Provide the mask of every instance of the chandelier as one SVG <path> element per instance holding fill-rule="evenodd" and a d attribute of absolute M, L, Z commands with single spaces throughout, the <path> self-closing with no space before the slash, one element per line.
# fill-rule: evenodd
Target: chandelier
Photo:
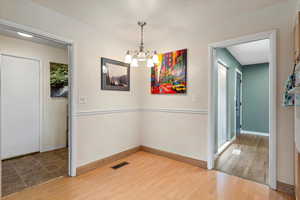
<path fill-rule="evenodd" d="M 144 25 L 145 27 L 147 23 L 142 21 L 139 21 L 138 24 L 140 26 L 141 32 L 141 39 L 139 47 L 137 50 L 128 50 L 125 57 L 125 63 L 127 63 L 131 65 L 133 67 L 138 67 L 140 62 L 146 62 L 148 68 L 149 67 L 153 67 L 155 63 L 156 65 L 158 62 L 158 56 L 156 51 L 145 50 L 144 45 Z"/>

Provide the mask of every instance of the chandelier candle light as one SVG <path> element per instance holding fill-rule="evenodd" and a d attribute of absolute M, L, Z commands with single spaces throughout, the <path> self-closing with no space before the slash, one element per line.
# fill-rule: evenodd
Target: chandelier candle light
<path fill-rule="evenodd" d="M 137 67 L 139 66 L 139 62 L 147 62 L 147 67 L 153 67 L 155 63 L 156 65 L 158 62 L 158 56 L 156 51 L 145 50 L 144 47 L 144 26 L 146 26 L 146 22 L 139 21 L 138 24 L 140 26 L 141 30 L 141 38 L 140 45 L 138 50 L 128 50 L 125 57 L 125 63 L 127 63 L 131 65 L 133 67 Z"/>

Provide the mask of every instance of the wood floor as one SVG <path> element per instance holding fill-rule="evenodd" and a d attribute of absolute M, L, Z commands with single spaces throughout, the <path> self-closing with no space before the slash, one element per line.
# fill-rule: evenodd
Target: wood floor
<path fill-rule="evenodd" d="M 273 191 L 264 185 L 228 175 L 221 172 L 205 170 L 188 164 L 152 154 L 140 151 L 126 158 L 77 177 L 73 178 L 61 178 L 12 195 L 4 198 L 4 200 L 102 200 L 201 200 L 293 200 L 293 198 L 284 194 Z M 131 163 L 115 171 L 109 167 L 122 161 L 126 161 Z"/>
<path fill-rule="evenodd" d="M 54 178 L 62 176 L 67 176 L 68 168 L 68 152 L 66 148 L 61 149 L 42 153 L 38 153 L 17 158 L 2 161 L 2 182 L 1 186 L 2 190 L 2 197 L 25 189 L 41 183 L 46 182 Z"/>
<path fill-rule="evenodd" d="M 261 183 L 268 184 L 268 149 L 269 151 L 268 144 L 268 137 L 264 136 L 253 135 L 247 134 L 242 134 L 233 142 L 234 143 L 220 155 L 216 161 L 215 166 L 216 169 L 229 174 L 241 177 Z M 241 150 L 241 154 L 237 155 L 232 153 L 234 149 Z"/>

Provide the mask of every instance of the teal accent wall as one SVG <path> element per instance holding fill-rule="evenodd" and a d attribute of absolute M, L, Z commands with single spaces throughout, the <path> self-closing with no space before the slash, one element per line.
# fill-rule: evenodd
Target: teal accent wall
<path fill-rule="evenodd" d="M 229 139 L 233 138 L 235 135 L 234 113 L 235 111 L 235 102 L 234 98 L 235 94 L 235 77 L 236 69 L 238 69 L 241 71 L 242 71 L 242 67 L 241 65 L 232 55 L 226 48 L 217 48 L 216 51 L 216 57 L 223 62 L 228 65 L 229 69 L 228 70 L 228 93 L 229 111 L 230 115 L 229 119 L 230 127 L 230 132 L 228 135 Z"/>
<path fill-rule="evenodd" d="M 264 62 L 263 64 L 259 64 L 242 66 L 242 129 L 250 131 L 269 133 L 269 64 Z"/>

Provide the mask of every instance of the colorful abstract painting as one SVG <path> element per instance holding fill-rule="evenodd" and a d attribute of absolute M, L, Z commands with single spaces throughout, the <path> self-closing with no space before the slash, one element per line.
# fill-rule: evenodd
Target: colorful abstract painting
<path fill-rule="evenodd" d="M 159 61 L 151 70 L 151 94 L 171 94 L 186 93 L 187 87 L 187 49 L 182 49 L 184 50 L 179 50 L 158 55 Z"/>

